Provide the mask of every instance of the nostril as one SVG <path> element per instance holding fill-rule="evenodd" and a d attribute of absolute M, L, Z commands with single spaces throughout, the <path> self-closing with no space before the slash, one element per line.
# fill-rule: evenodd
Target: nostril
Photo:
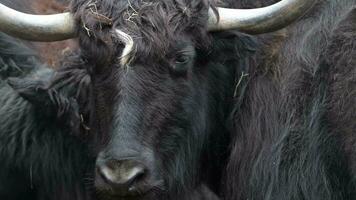
<path fill-rule="evenodd" d="M 100 166 L 96 168 L 96 172 L 97 176 L 106 183 L 108 184 L 112 184 L 114 180 L 112 179 L 114 178 L 113 174 L 110 169 L 106 166 Z"/>
<path fill-rule="evenodd" d="M 102 165 L 96 167 L 96 171 L 97 177 L 105 183 L 118 190 L 124 192 L 135 192 L 138 187 L 144 180 L 146 176 L 147 172 L 146 168 L 141 164 L 137 162 L 129 160 L 117 161 L 113 161 L 111 160 Z"/>
<path fill-rule="evenodd" d="M 140 171 L 141 172 L 135 174 L 135 176 L 131 178 L 129 185 L 128 191 L 131 192 L 136 192 L 138 188 L 136 187 L 141 184 L 144 180 L 146 175 L 145 170 L 144 170 Z"/>
<path fill-rule="evenodd" d="M 127 184 L 131 184 L 138 181 L 144 177 L 145 173 L 145 169 L 141 166 L 137 166 L 135 167 L 130 170 L 128 170 L 126 175 L 123 175 L 124 182 L 129 183 Z"/>
<path fill-rule="evenodd" d="M 109 181 L 102 171 L 101 167 L 96 167 L 96 176 L 105 182 L 108 182 Z"/>

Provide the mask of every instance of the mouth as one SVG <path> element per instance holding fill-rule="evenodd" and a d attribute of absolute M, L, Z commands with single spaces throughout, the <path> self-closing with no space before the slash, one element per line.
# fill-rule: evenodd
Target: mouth
<path fill-rule="evenodd" d="M 107 200 L 141 200 L 146 199 L 146 197 L 150 195 L 150 191 L 142 192 L 123 193 L 120 193 L 116 191 L 110 190 L 97 190 L 97 193 L 98 199 Z"/>
<path fill-rule="evenodd" d="M 143 187 L 143 186 L 139 188 L 133 188 L 132 190 L 126 191 L 121 191 L 116 188 L 111 187 L 109 188 L 96 188 L 96 191 L 98 199 L 103 200 L 136 200 L 157 199 L 165 194 L 164 190 L 162 188 L 158 187 Z"/>
<path fill-rule="evenodd" d="M 98 188 L 97 187 L 96 192 L 101 195 L 112 196 L 118 197 L 127 198 L 135 197 L 144 196 L 149 193 L 151 189 L 147 189 L 141 188 L 140 189 L 136 188 L 131 189 L 128 191 L 126 191 L 120 190 L 116 188 L 111 187 L 109 188 Z"/>

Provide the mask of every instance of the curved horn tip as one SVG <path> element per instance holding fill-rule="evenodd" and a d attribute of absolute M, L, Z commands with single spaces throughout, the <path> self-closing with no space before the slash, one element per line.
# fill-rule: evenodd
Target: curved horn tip
<path fill-rule="evenodd" d="M 19 38 L 27 40 L 38 41 L 44 41 L 48 42 L 53 41 L 58 41 L 73 38 L 76 36 L 75 31 L 75 25 L 73 17 L 70 13 L 65 13 L 50 15 L 35 15 L 23 13 L 7 7 L 0 3 L 0 31 Z"/>
<path fill-rule="evenodd" d="M 317 0 L 282 0 L 282 1 L 266 7 L 251 9 L 239 9 L 217 8 L 220 18 L 219 22 L 216 16 L 212 9 L 209 10 L 208 31 L 220 31 L 224 30 L 235 29 L 245 33 L 256 34 L 265 33 L 275 31 L 283 28 L 287 26 L 302 16 L 313 7 Z"/>

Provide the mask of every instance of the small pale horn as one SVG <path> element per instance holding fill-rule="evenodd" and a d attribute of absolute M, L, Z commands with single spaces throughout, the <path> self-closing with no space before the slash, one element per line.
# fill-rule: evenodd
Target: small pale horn
<path fill-rule="evenodd" d="M 133 55 L 132 54 L 134 50 L 134 42 L 131 36 L 122 31 L 118 29 L 116 29 L 115 32 L 116 32 L 116 36 L 125 44 L 125 48 L 123 50 L 122 54 L 120 58 L 120 64 L 123 66 L 125 66 L 130 63 L 131 60 Z"/>

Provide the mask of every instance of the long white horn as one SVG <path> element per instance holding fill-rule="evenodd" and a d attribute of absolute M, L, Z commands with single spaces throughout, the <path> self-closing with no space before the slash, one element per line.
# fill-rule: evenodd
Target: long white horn
<path fill-rule="evenodd" d="M 217 8 L 220 17 L 219 21 L 213 10 L 211 9 L 209 10 L 208 31 L 220 31 L 234 29 L 238 30 L 242 32 L 253 34 L 257 34 L 270 32 L 278 30 L 287 26 L 297 19 L 305 14 L 318 0 L 281 0 L 281 1 L 272 5 L 265 7 L 261 8 L 249 9 L 239 9 Z"/>
<path fill-rule="evenodd" d="M 23 13 L 7 7 L 0 3 L 0 31 L 16 37 L 28 40 L 37 41 L 56 41 L 63 40 L 75 37 L 75 25 L 73 17 L 70 13 L 66 13 L 50 15 L 34 15 Z"/>

